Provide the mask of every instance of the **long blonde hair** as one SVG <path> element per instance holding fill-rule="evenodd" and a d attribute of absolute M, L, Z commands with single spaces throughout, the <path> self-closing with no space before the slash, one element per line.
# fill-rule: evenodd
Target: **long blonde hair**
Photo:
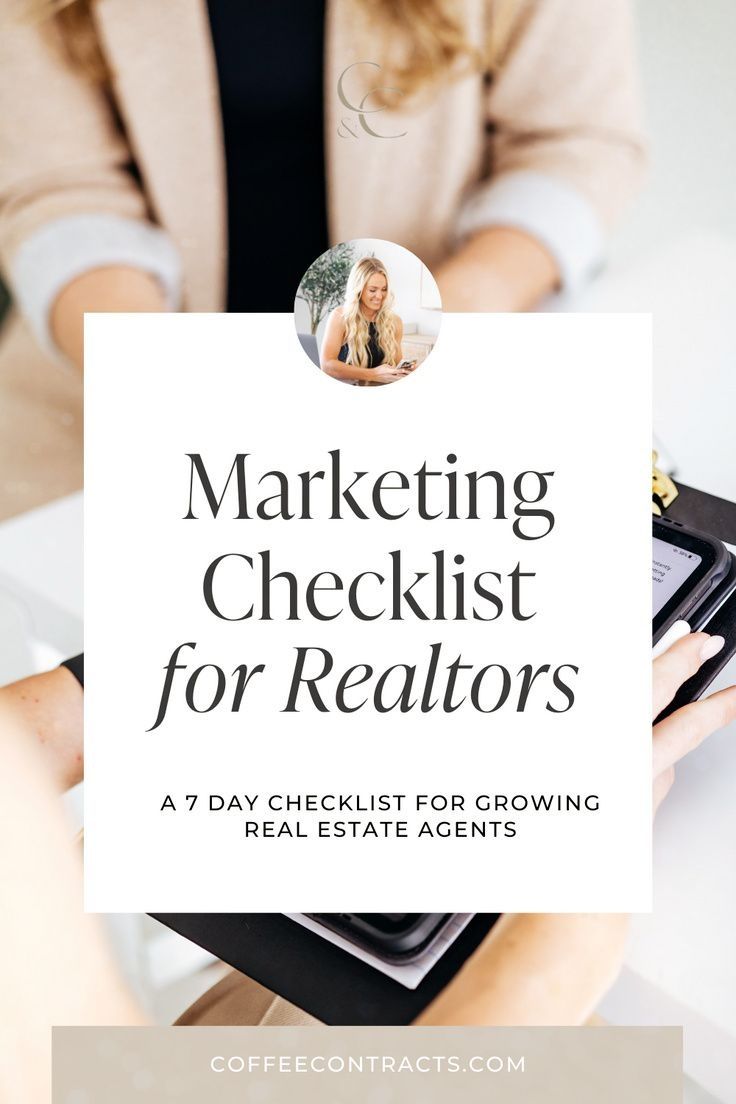
<path fill-rule="evenodd" d="M 481 45 L 473 44 L 459 12 L 457 0 L 352 0 L 357 10 L 371 24 L 382 28 L 382 39 L 388 51 L 385 57 L 370 60 L 380 61 L 392 85 L 402 93 L 410 96 L 444 80 L 453 79 L 473 71 L 490 71 L 500 63 L 511 36 L 516 13 L 523 0 L 486 0 L 491 11 L 487 40 Z M 55 18 L 64 46 L 72 61 L 92 79 L 105 81 L 109 75 L 96 33 L 92 16 L 95 0 L 26 0 L 29 13 L 35 19 Z"/>
<path fill-rule="evenodd" d="M 348 346 L 347 363 L 364 369 L 374 366 L 369 363 L 368 346 L 370 335 L 370 325 L 361 308 L 361 297 L 368 281 L 374 274 L 381 274 L 386 280 L 387 293 L 374 320 L 377 342 L 383 352 L 386 363 L 397 365 L 401 358 L 401 349 L 397 336 L 397 317 L 392 310 L 394 299 L 386 268 L 380 260 L 372 256 L 365 256 L 353 265 L 348 279 L 343 310 L 343 319 L 345 327 L 345 342 Z"/>

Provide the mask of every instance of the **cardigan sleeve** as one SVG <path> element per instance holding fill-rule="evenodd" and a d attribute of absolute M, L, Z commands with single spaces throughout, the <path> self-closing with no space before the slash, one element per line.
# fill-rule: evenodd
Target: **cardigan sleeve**
<path fill-rule="evenodd" d="M 522 0 L 486 97 L 489 176 L 467 199 L 459 218 L 460 237 L 493 225 L 516 227 L 538 239 L 556 259 L 563 286 L 574 288 L 585 281 L 603 262 L 606 234 L 639 186 L 646 161 L 640 116 L 632 15 L 629 0 Z"/>
<path fill-rule="evenodd" d="M 0 267 L 22 312 L 27 316 L 42 344 L 50 346 L 47 320 L 50 307 L 63 286 L 81 273 L 103 265 L 124 264 L 142 268 L 158 278 L 172 307 L 178 302 L 180 283 L 178 254 L 167 234 L 154 223 L 132 168 L 130 149 L 108 98 L 100 86 L 77 71 L 66 57 L 52 21 L 38 24 L 24 20 L 16 3 L 0 0 Z"/>

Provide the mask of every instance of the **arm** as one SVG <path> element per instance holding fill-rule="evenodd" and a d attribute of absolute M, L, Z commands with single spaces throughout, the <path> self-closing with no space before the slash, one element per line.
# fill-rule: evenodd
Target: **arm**
<path fill-rule="evenodd" d="M 69 838 L 69 828 L 41 750 L 15 710 L 0 699 L 0 751 L 4 768 L 0 771 L 0 806 L 3 812 L 0 836 L 0 883 L 3 887 L 3 906 L 0 912 L 0 940 L 6 951 L 0 958 L 0 1020 L 5 1060 L 0 1063 L 0 1097 L 4 1100 L 49 1100 L 51 1072 L 51 1025 L 142 1025 L 146 1019 L 120 977 L 105 940 L 99 916 L 84 913 L 81 856 Z"/>
<path fill-rule="evenodd" d="M 396 340 L 398 344 L 399 353 L 396 367 L 398 369 L 401 364 L 403 364 L 405 359 L 402 347 L 404 330 L 403 325 L 403 321 L 400 316 L 396 315 L 395 318 Z M 417 365 L 416 359 L 411 359 L 409 367 L 402 368 L 398 373 L 397 378 L 402 378 L 414 371 Z"/>
<path fill-rule="evenodd" d="M 17 302 L 42 344 L 81 364 L 81 320 L 84 310 L 169 310 L 177 305 L 180 279 L 178 253 L 168 236 L 151 222 L 146 200 L 130 169 L 132 156 L 105 90 L 79 72 L 66 60 L 52 19 L 39 23 L 22 17 L 11 0 L 0 0 L 0 211 L 0 265 Z"/>
<path fill-rule="evenodd" d="M 458 310 L 516 310 L 532 308 L 540 298 L 559 287 L 575 291 L 603 264 L 605 236 L 639 183 L 645 160 L 640 123 L 630 0 L 543 0 L 519 0 L 516 18 L 487 94 L 488 157 L 492 175 L 471 194 L 459 215 L 457 253 L 435 273 L 446 308 Z"/>
<path fill-rule="evenodd" d="M 92 269 L 64 286 L 51 307 L 50 326 L 52 339 L 61 352 L 74 364 L 81 369 L 83 360 L 83 321 L 85 312 L 156 312 L 168 309 L 164 290 L 155 277 L 140 269 L 120 266 Z"/>
<path fill-rule="evenodd" d="M 553 257 L 539 241 L 523 231 L 499 226 L 481 230 L 473 235 L 435 272 L 443 309 L 456 312 L 486 310 L 509 312 L 531 310 L 541 299 L 550 294 L 559 286 L 560 274 Z"/>
<path fill-rule="evenodd" d="M 623 960 L 628 918 L 621 915 L 507 914 L 499 920 L 484 941 L 451 982 L 416 1020 L 422 1026 L 455 1025 L 519 1026 L 542 1025 L 572 1026 L 585 1023 L 606 991 L 614 981 Z"/>
<path fill-rule="evenodd" d="M 342 310 L 338 307 L 332 313 L 328 321 L 323 340 L 320 356 L 321 367 L 324 372 L 334 378 L 344 381 L 382 382 L 377 377 L 375 369 L 365 369 L 340 361 L 338 357 L 345 336 Z"/>

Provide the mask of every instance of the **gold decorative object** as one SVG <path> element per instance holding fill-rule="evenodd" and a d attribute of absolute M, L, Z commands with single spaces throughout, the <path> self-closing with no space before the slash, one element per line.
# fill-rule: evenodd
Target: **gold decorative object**
<path fill-rule="evenodd" d="M 652 455 L 652 511 L 656 516 L 661 516 L 663 512 L 679 494 L 678 490 L 671 478 L 656 467 L 657 452 L 653 450 Z"/>

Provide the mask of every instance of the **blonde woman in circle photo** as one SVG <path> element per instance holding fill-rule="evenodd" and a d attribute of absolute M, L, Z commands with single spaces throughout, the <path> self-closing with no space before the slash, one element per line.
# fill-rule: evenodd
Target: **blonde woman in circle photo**
<path fill-rule="evenodd" d="M 333 310 L 329 318 L 322 344 L 320 359 L 322 370 L 334 378 L 354 385 L 388 384 L 402 378 L 414 369 L 416 362 L 402 359 L 401 344 L 403 336 L 403 322 L 392 310 L 394 299 L 385 265 L 376 257 L 363 257 L 354 264 L 348 278 L 344 303 Z"/>

